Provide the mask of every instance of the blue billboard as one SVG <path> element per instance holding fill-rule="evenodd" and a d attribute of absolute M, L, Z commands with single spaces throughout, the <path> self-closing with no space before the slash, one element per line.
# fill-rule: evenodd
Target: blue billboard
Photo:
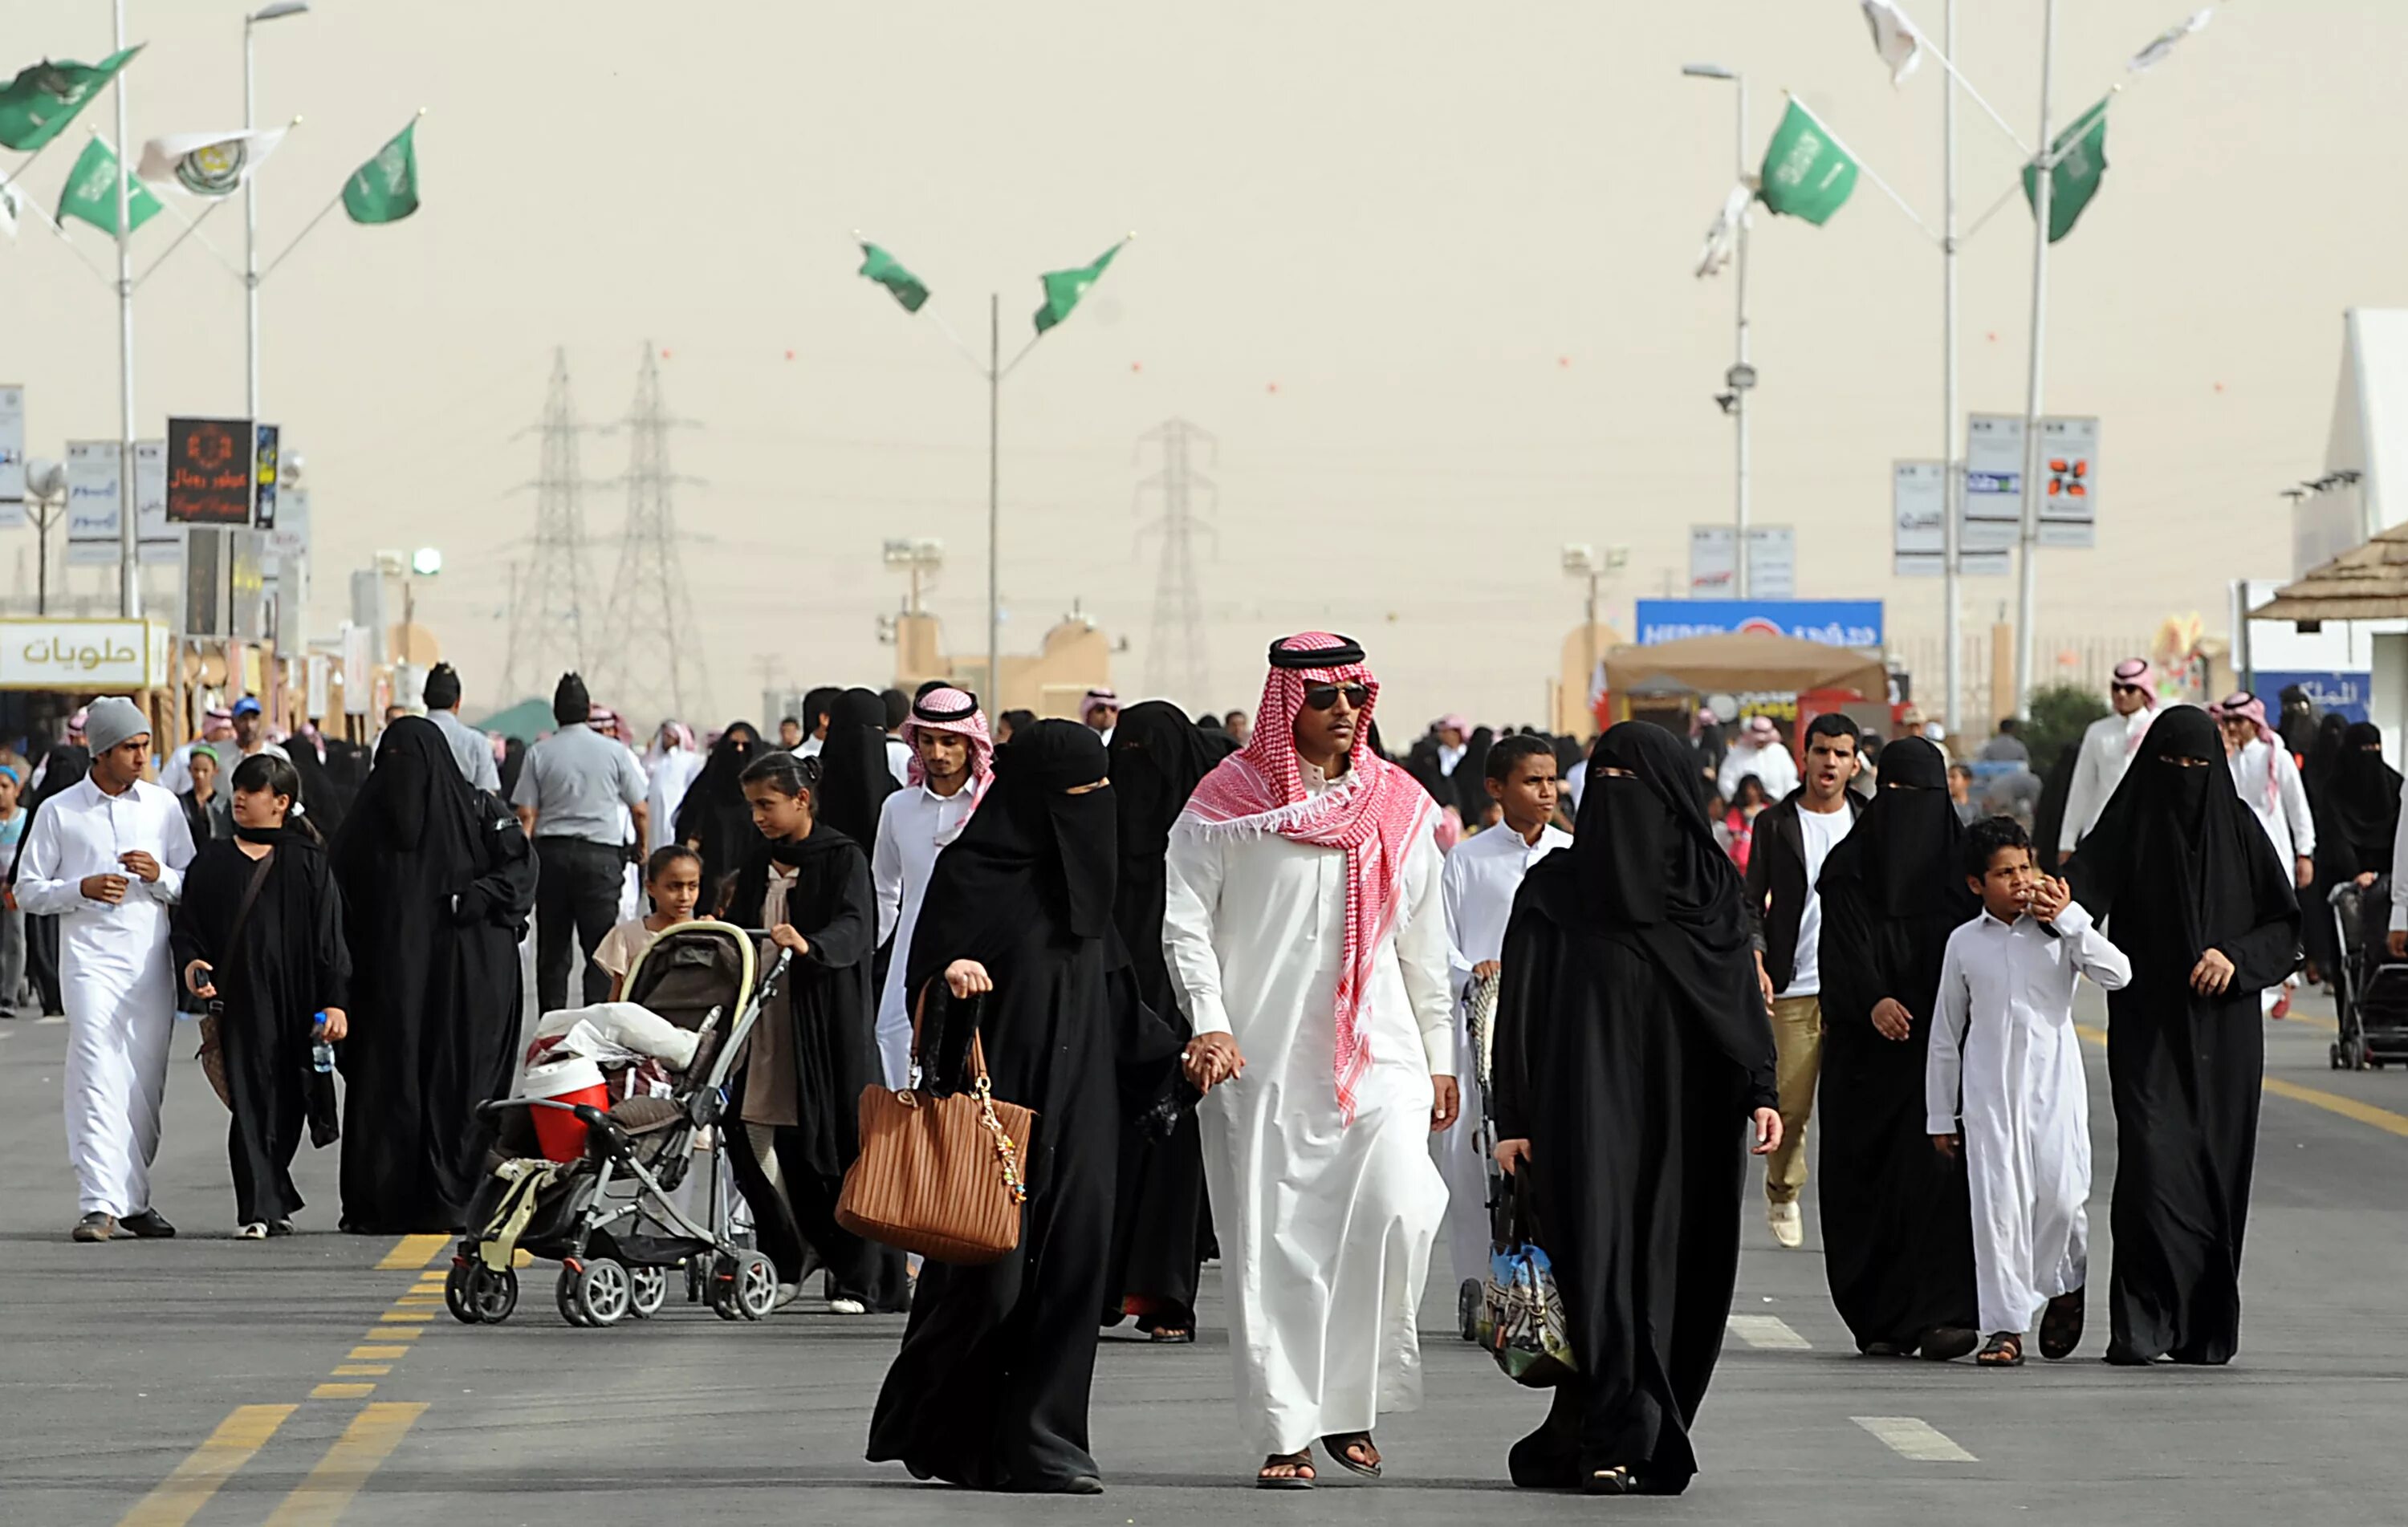
<path fill-rule="evenodd" d="M 1743 631 L 1769 633 L 1829 645 L 1856 648 L 1880 648 L 1884 641 L 1883 604 L 1880 600 L 1657 599 L 1636 601 L 1637 641 L 1641 645 L 1655 645 L 1691 637 Z"/>
<path fill-rule="evenodd" d="M 2315 702 L 2319 713 L 2339 714 L 2351 722 L 2369 721 L 2372 675 L 2362 672 L 2306 671 L 2272 671 L 2255 670 L 2253 692 L 2263 701 L 2269 720 L 2278 720 L 2281 714 L 2281 692 L 2288 686 L 2300 686 Z"/>

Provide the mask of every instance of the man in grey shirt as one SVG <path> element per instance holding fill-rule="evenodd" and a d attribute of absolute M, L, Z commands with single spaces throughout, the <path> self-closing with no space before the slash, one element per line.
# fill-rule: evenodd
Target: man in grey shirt
<path fill-rule="evenodd" d="M 620 816 L 624 806 L 632 816 L 635 843 L 647 841 L 647 784 L 635 756 L 627 748 L 586 724 L 592 703 L 582 678 L 573 673 L 562 676 L 552 707 L 559 730 L 530 747 L 511 803 L 536 848 L 539 873 L 537 890 L 538 988 L 541 1012 L 566 1006 L 568 977 L 577 946 L 591 955 L 616 922 L 629 846 Z M 609 978 L 589 961 L 585 962 L 582 1002 L 590 1006 L 609 999 Z"/>
<path fill-rule="evenodd" d="M 422 692 L 429 719 L 443 735 L 463 775 L 475 789 L 498 793 L 500 785 L 497 764 L 488 737 L 463 722 L 459 713 L 464 690 L 456 671 L 449 664 L 437 664 L 429 673 Z"/>

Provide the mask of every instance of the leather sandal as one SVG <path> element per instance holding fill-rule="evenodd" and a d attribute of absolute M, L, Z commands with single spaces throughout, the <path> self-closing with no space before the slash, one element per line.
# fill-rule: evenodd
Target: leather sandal
<path fill-rule="evenodd" d="M 1255 1483 L 1258 1490 L 1302 1491 L 1314 1489 L 1316 1474 L 1310 1449 L 1290 1454 L 1269 1454 L 1257 1475 Z M 1283 1468 L 1293 1471 L 1286 1474 L 1273 1474 L 1271 1470 Z"/>
<path fill-rule="evenodd" d="M 1977 1365 L 1992 1367 L 2009 1367 L 2024 1365 L 2023 1335 L 2014 1333 L 1992 1334 L 1974 1360 Z"/>
<path fill-rule="evenodd" d="M 1330 1452 L 1333 1462 L 1351 1472 L 1366 1477 L 1378 1478 L 1383 1473 L 1382 1459 L 1369 1431 L 1356 1433 L 1329 1434 L 1322 1438 L 1322 1443 Z"/>
<path fill-rule="evenodd" d="M 2044 1309 L 2039 1334 L 2039 1349 L 2043 1359 L 2060 1361 L 2071 1355 L 2080 1344 L 2086 1325 L 2085 1290 L 2076 1289 L 2051 1299 Z"/>

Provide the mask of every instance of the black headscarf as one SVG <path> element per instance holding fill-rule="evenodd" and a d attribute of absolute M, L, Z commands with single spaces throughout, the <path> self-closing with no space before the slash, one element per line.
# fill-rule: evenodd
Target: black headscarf
<path fill-rule="evenodd" d="M 1560 925 L 1632 948 L 1652 960 L 1715 1048 L 1751 1077 L 1770 1067 L 1771 1037 L 1750 952 L 1750 927 L 1740 874 L 1713 837 L 1695 787 L 1695 755 L 1684 741 L 1649 721 L 1625 721 L 1607 731 L 1594 749 L 1571 849 L 1558 851 L 1529 870 L 1523 892 Z"/>
<path fill-rule="evenodd" d="M 702 911 L 715 909 L 721 889 L 737 871 L 756 836 L 740 780 L 741 774 L 763 751 L 762 737 L 751 723 L 738 720 L 725 728 L 676 808 L 674 829 L 678 842 L 696 844 L 704 861 Z"/>
<path fill-rule="evenodd" d="M 828 731 L 818 756 L 823 775 L 814 801 L 815 817 L 862 846 L 874 844 L 883 802 L 897 787 L 887 764 L 883 702 L 877 692 L 858 688 L 843 691 L 830 702 Z"/>
<path fill-rule="evenodd" d="M 921 912 L 906 968 L 907 991 L 916 991 L 955 959 L 984 959 L 1024 938 L 1032 911 L 1041 911 L 1061 934 L 1082 938 L 1100 936 L 1111 926 L 1118 853 L 1114 800 L 1109 791 L 1068 792 L 1107 778 L 1108 756 L 1101 738 L 1082 723 L 1048 720 L 1029 726 L 996 752 L 994 782 L 958 839 L 939 854 Z"/>
<path fill-rule="evenodd" d="M 478 876 L 482 860 L 477 851 L 481 824 L 475 793 L 460 772 L 443 733 L 423 718 L 406 715 L 387 727 L 376 749 L 375 764 L 329 854 L 352 912 L 369 912 L 353 884 L 385 878 L 394 853 L 423 855 L 430 884 L 455 894 Z"/>
<path fill-rule="evenodd" d="M 2167 706 L 2153 721 L 2127 772 L 2071 864 L 2074 893 L 2094 917 L 2105 919 L 2122 904 L 2125 913 L 2111 935 L 2128 954 L 2159 954 L 2177 942 L 2188 960 L 2260 927 L 2278 905 L 2297 916 L 2289 867 L 2278 863 L 2263 827 L 2235 790 L 2215 721 L 2196 706 Z"/>
<path fill-rule="evenodd" d="M 1909 918 L 1949 909 L 1950 902 L 1964 897 L 1960 846 L 1965 832 L 1946 791 L 1947 762 L 1939 748 L 1925 738 L 1910 737 L 1892 742 L 1885 751 L 1879 784 L 1852 831 L 1829 852 L 1819 884 L 1826 888 L 1842 878 L 1862 883 L 1871 906 L 1890 918 Z"/>
<path fill-rule="evenodd" d="M 523 772 L 527 752 L 527 745 L 523 739 L 513 736 L 506 739 L 502 757 L 498 763 L 499 794 L 507 801 L 514 798 L 517 783 Z"/>
<path fill-rule="evenodd" d="M 2371 721 L 2347 724 L 2336 754 L 2329 764 L 2326 790 L 2332 825 L 2346 841 L 2356 861 L 2378 868 L 2387 858 L 2400 814 L 2401 778 L 2384 759 L 2380 729 Z"/>
<path fill-rule="evenodd" d="M 1109 747 L 1111 792 L 1116 806 L 1119 867 L 1114 917 L 1148 1004 L 1167 1015 L 1173 1005 L 1162 946 L 1162 923 L 1167 902 L 1166 862 L 1170 830 L 1202 778 L 1238 748 L 1236 742 L 1218 723 L 1190 722 L 1178 707 L 1167 702 L 1148 701 L 1123 710 Z"/>
<path fill-rule="evenodd" d="M 2302 778 L 2314 803 L 2322 806 L 2321 793 L 2330 782 L 2332 772 L 2340 760 L 2349 721 L 2338 713 L 2327 712 L 2317 720 L 2315 735 L 2301 766 Z"/>
<path fill-rule="evenodd" d="M 92 762 L 89 749 L 78 744 L 58 743 L 48 751 L 40 787 L 33 794 L 27 806 L 25 821 L 21 831 L 15 854 L 11 856 L 7 877 L 9 883 L 14 884 L 24 844 L 31 841 L 37 815 L 44 804 L 79 782 L 90 773 Z"/>

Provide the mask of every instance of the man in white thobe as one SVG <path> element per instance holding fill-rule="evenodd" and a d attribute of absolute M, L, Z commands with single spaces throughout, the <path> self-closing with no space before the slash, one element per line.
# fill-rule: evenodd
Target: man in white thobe
<path fill-rule="evenodd" d="M 19 904 L 27 913 L 59 918 L 61 977 L 69 1035 L 64 1077 L 65 1132 L 82 1214 L 72 1234 L 77 1241 L 106 1241 L 122 1233 L 143 1237 L 172 1236 L 176 1230 L 151 1205 L 149 1171 L 156 1151 L 174 1013 L 174 982 L 168 939 L 170 914 L 194 850 L 178 798 L 141 778 L 150 755 L 150 722 L 130 700 L 112 696 L 93 703 L 86 722 L 92 773 L 45 804 L 25 840 L 15 886 Z"/>
<path fill-rule="evenodd" d="M 2305 891 L 2315 880 L 2315 828 L 2300 770 L 2278 732 L 2267 721 L 2262 699 L 2240 691 L 2212 708 L 2224 734 L 2228 762 L 2238 795 L 2258 820 L 2284 867 L 2292 873 L 2296 888 Z M 2297 974 L 2260 993 L 2263 1009 L 2270 1018 L 2287 1018 Z M 2322 909 L 2303 906 L 2303 916 Z"/>
<path fill-rule="evenodd" d="M 1985 911 L 1952 934 L 1945 954 L 1927 1061 L 1927 1128 L 1943 1153 L 1962 1152 L 1969 1175 L 1980 1323 L 1989 1337 L 1983 1360 L 2000 1363 L 2008 1336 L 2014 1338 L 2014 1357 L 2042 1306 L 2057 1304 L 2042 1326 L 2042 1355 L 2062 1359 L 2079 1339 L 2086 1278 L 2086 1208 L 2091 1172 L 2086 1081 L 2071 1008 L 2078 976 L 2114 992 L 2129 981 L 2129 963 L 2070 897 L 2064 881 L 2038 874 L 2021 826 L 2002 818 L 1976 822 L 1967 835 L 1969 880 L 1983 899 Z"/>
<path fill-rule="evenodd" d="M 1781 738 L 1777 726 L 1769 717 L 1751 717 L 1724 757 L 1718 778 L 1718 789 L 1727 801 L 1735 800 L 1740 781 L 1752 775 L 1759 780 L 1768 802 L 1780 802 L 1799 785 L 1799 773 L 1786 743 Z"/>
<path fill-rule="evenodd" d="M 940 686 L 915 701 L 901 731 L 914 756 L 906 788 L 890 793 L 882 806 L 872 857 L 873 883 L 879 915 L 878 942 L 893 944 L 878 1010 L 876 1033 L 888 1086 L 898 1090 L 911 1084 L 911 1023 L 905 997 L 905 974 L 917 920 L 939 852 L 961 835 L 991 775 L 993 747 L 976 698 L 957 689 Z"/>
<path fill-rule="evenodd" d="M 1476 983 L 1497 978 L 1513 901 L 1526 869 L 1557 849 L 1571 847 L 1571 835 L 1551 824 L 1559 792 L 1555 759 L 1547 739 L 1528 735 L 1507 737 L 1494 746 L 1485 764 L 1485 789 L 1503 812 L 1499 825 L 1472 835 L 1446 855 L 1441 879 L 1456 1014 L 1455 1046 L 1463 1117 L 1453 1128 L 1433 1136 L 1433 1149 L 1449 1189 L 1448 1236 L 1458 1291 L 1458 1314 L 1468 1316 L 1486 1281 L 1492 1243 L 1486 1162 L 1495 1143 L 1486 1137 L 1479 1057 L 1468 1018 Z"/>
<path fill-rule="evenodd" d="M 2075 851 L 2079 838 L 2093 827 L 2118 785 L 2159 709 L 2154 668 L 2145 659 L 2133 658 L 2115 664 L 2109 692 L 2113 714 L 2090 724 L 2082 739 L 2059 832 L 2059 869 Z"/>
<path fill-rule="evenodd" d="M 1258 1481 L 1290 1489 L 1312 1478 L 1316 1439 L 1341 1466 L 1368 1475 L 1380 1467 L 1370 1432 L 1380 1412 L 1417 1407 L 1422 1380 L 1415 1316 L 1447 1196 L 1424 1135 L 1452 1124 L 1459 1108 L 1435 805 L 1408 774 L 1354 742 L 1367 732 L 1377 686 L 1351 640 L 1314 632 L 1275 643 L 1263 704 L 1249 746 L 1207 775 L 1171 832 L 1166 869 L 1165 957 L 1196 1034 L 1185 1053 L 1189 1078 L 1208 1091 L 1198 1109 L 1207 1177 L 1224 1265 L 1240 1406 L 1253 1443 L 1266 1454 Z"/>

